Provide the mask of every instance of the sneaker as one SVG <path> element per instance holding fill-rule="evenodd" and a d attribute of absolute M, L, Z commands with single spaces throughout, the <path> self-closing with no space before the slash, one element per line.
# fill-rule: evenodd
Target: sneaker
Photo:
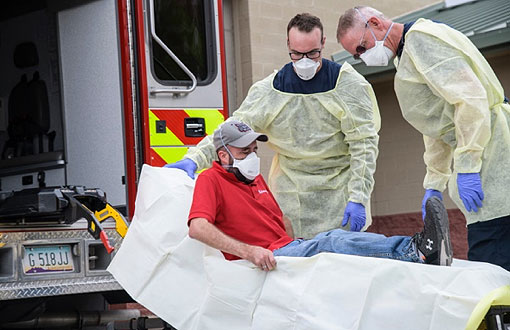
<path fill-rule="evenodd" d="M 426 202 L 426 213 L 424 221 L 424 228 L 422 232 L 416 234 L 413 238 L 420 253 L 424 256 L 424 263 L 445 266 L 451 266 L 453 256 L 450 237 L 449 222 L 446 210 L 441 200 L 435 196 L 429 198 Z"/>

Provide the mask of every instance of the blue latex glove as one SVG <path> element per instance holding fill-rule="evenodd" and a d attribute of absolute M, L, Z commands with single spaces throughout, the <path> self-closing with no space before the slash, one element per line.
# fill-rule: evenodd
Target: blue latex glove
<path fill-rule="evenodd" d="M 193 179 L 195 178 L 195 174 L 197 167 L 196 163 L 190 159 L 186 158 L 183 159 L 174 163 L 172 163 L 164 165 L 165 168 L 175 168 L 183 170 Z"/>
<path fill-rule="evenodd" d="M 480 173 L 458 173 L 457 178 L 457 184 L 460 198 L 467 210 L 467 211 L 472 212 L 470 211 L 478 212 L 478 208 L 482 208 L 482 200 L 484 199 L 484 195 L 481 184 Z"/>
<path fill-rule="evenodd" d="M 343 216 L 342 226 L 346 226 L 350 218 L 350 230 L 358 232 L 363 228 L 366 222 L 366 215 L 365 208 L 362 204 L 353 202 L 348 202 L 344 212 L 344 218 Z"/>
<path fill-rule="evenodd" d="M 424 220 L 426 212 L 425 208 L 426 202 L 429 198 L 434 196 L 439 198 L 442 202 L 443 200 L 443 198 L 442 193 L 437 190 L 431 189 L 426 189 L 422 202 L 422 220 Z"/>

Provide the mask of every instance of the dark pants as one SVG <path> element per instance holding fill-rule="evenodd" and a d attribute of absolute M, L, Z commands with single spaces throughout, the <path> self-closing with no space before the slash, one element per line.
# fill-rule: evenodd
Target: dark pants
<path fill-rule="evenodd" d="M 469 247 L 468 254 L 468 259 L 474 261 L 480 261 L 487 262 L 498 265 L 510 271 L 510 215 L 503 217 L 491 220 L 468 225 L 468 243 Z"/>

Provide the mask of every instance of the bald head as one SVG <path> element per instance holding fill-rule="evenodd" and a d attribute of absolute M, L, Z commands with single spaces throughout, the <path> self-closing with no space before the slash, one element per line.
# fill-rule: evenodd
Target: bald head
<path fill-rule="evenodd" d="M 340 42 L 341 37 L 348 33 L 352 28 L 363 27 L 371 17 L 376 17 L 382 20 L 386 20 L 386 17 L 379 11 L 371 7 L 365 6 L 359 6 L 347 10 L 344 14 L 340 16 L 337 28 L 337 41 Z"/>
<path fill-rule="evenodd" d="M 390 50 L 395 55 L 403 32 L 403 24 L 393 22 L 387 18 L 379 11 L 370 7 L 355 7 L 346 11 L 339 19 L 337 30 L 337 40 L 347 52 L 354 56 L 355 59 L 359 59 L 366 51 L 376 46 L 376 41 L 384 41 L 383 46 Z"/>

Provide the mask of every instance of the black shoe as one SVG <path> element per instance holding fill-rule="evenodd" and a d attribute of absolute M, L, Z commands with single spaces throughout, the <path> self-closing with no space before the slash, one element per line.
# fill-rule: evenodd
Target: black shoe
<path fill-rule="evenodd" d="M 441 200 L 436 197 L 430 197 L 426 202 L 426 213 L 424 223 L 424 228 L 422 232 L 416 234 L 413 238 L 419 251 L 423 254 L 425 263 L 430 264 L 445 266 L 451 265 L 453 255 L 452 251 L 449 228 L 449 222 L 446 210 Z"/>

